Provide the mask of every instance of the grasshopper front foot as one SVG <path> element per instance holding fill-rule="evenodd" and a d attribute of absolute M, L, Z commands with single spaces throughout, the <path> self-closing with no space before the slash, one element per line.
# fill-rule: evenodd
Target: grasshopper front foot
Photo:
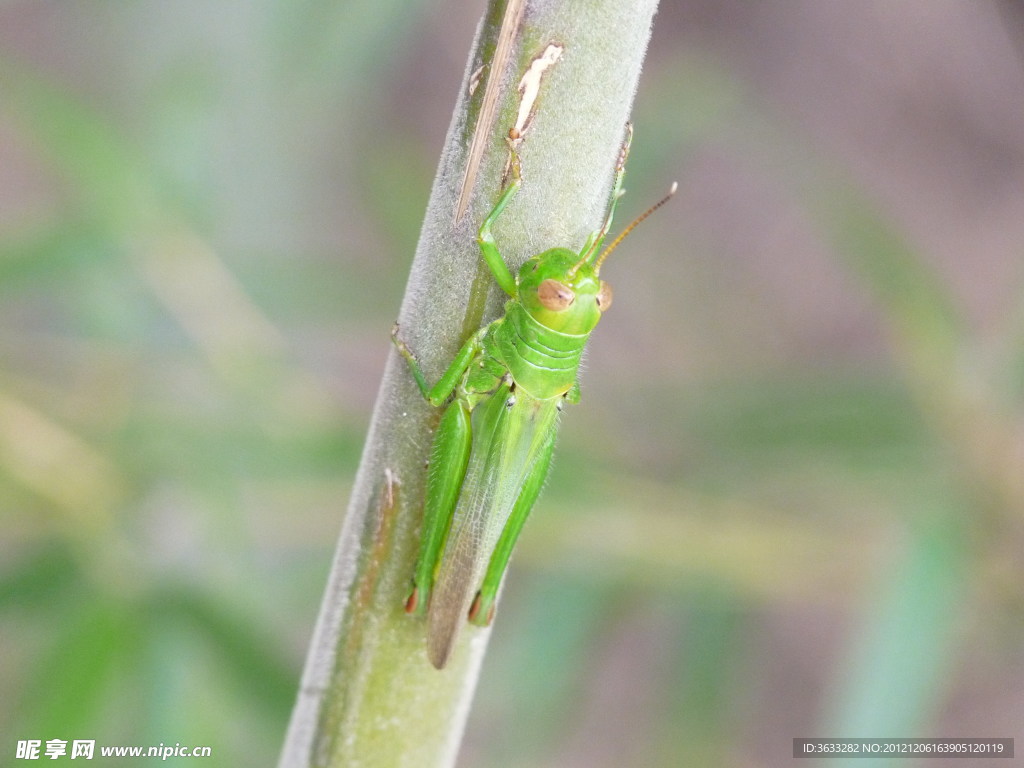
<path fill-rule="evenodd" d="M 418 366 L 418 362 L 413 354 L 399 334 L 400 332 L 400 325 L 398 321 L 395 321 L 392 327 L 390 335 L 393 344 L 400 355 L 412 366 Z"/>
<path fill-rule="evenodd" d="M 401 357 L 406 360 L 411 373 L 417 385 L 424 397 L 429 398 L 430 388 L 416 358 L 403 340 L 399 335 L 399 323 L 396 321 L 393 325 L 391 332 L 391 340 Z"/>

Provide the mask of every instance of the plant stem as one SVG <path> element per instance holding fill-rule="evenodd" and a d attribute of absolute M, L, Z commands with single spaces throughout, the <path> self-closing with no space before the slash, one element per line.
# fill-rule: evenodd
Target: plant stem
<path fill-rule="evenodd" d="M 501 297 L 478 252 L 475 230 L 498 196 L 508 151 L 505 139 L 513 125 L 522 127 L 523 188 L 495 226 L 495 237 L 513 272 L 527 257 L 557 245 L 578 249 L 602 219 L 657 0 L 589 0 L 584 4 L 559 0 L 532 0 L 525 9 L 503 71 L 479 68 L 492 59 L 509 0 L 493 0 L 477 33 L 431 196 L 400 315 L 401 333 L 429 376 L 438 377 L 468 335 L 500 313 Z M 427 456 L 439 413 L 424 402 L 403 361 L 393 352 L 388 361 L 280 763 L 281 768 L 316 766 L 451 766 L 454 762 L 489 633 L 467 624 L 447 668 L 434 670 L 425 656 L 424 622 L 404 615 L 403 607 L 417 551 Z M 488 77 L 501 78 L 493 125 L 483 135 L 484 151 L 463 217 L 454 220 L 472 138 L 479 121 Z M 561 47 L 561 56 L 545 68 L 529 120 L 519 108 L 533 97 L 517 90 L 522 77 L 551 44 Z"/>

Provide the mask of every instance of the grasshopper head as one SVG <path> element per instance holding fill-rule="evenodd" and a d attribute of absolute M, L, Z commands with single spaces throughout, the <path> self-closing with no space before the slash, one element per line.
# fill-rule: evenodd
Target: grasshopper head
<path fill-rule="evenodd" d="M 579 254 L 565 248 L 554 248 L 530 259 L 520 269 L 517 279 L 519 300 L 532 317 L 547 327 L 563 333 L 580 335 L 589 333 L 597 324 L 603 312 L 610 306 L 612 299 L 612 288 L 598 277 L 597 269 L 588 263 L 581 263 Z"/>
<path fill-rule="evenodd" d="M 611 221 L 610 214 L 601 230 L 592 234 L 580 254 L 564 248 L 554 248 L 535 256 L 524 263 L 516 279 L 519 301 L 534 319 L 553 330 L 568 334 L 580 335 L 589 334 L 599 321 L 602 314 L 612 304 L 612 291 L 610 285 L 599 278 L 600 268 L 607 257 L 635 227 L 668 201 L 676 192 L 677 184 L 673 183 L 667 195 L 628 225 L 605 250 L 599 250 Z"/>

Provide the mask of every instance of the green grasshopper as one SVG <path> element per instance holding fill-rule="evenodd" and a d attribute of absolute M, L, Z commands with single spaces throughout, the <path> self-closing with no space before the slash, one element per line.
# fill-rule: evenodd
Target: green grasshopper
<path fill-rule="evenodd" d="M 632 223 L 607 249 L 601 251 L 619 199 L 632 132 L 629 125 L 617 163 L 607 215 L 601 228 L 589 236 L 580 252 L 555 247 L 527 260 L 514 277 L 502 258 L 491 228 L 522 185 L 520 161 L 511 141 L 510 182 L 480 227 L 477 238 L 481 253 L 499 286 L 509 295 L 504 315 L 473 334 L 435 385 L 429 385 L 415 357 L 398 335 L 397 323 L 391 335 L 399 353 L 406 359 L 416 384 L 431 405 L 445 408 L 432 446 L 418 559 L 405 607 L 407 613 L 420 615 L 427 610 L 427 649 L 429 659 L 438 670 L 446 665 L 463 620 L 485 627 L 493 621 L 496 599 L 513 547 L 548 474 L 562 404 L 579 402 L 578 368 L 585 343 L 612 300 L 611 287 L 598 277 L 603 261 L 633 227 L 668 200 L 676 189 Z"/>

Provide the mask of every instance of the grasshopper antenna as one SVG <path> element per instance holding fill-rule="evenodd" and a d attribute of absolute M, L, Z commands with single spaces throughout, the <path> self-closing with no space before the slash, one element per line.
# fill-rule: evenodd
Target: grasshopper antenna
<path fill-rule="evenodd" d="M 646 211 L 633 220 L 600 254 L 595 263 L 595 273 L 599 273 L 600 267 L 609 254 L 621 243 L 626 236 L 642 222 L 658 209 L 668 202 L 676 192 L 678 188 L 678 182 L 673 182 L 668 193 L 660 200 Z"/>

